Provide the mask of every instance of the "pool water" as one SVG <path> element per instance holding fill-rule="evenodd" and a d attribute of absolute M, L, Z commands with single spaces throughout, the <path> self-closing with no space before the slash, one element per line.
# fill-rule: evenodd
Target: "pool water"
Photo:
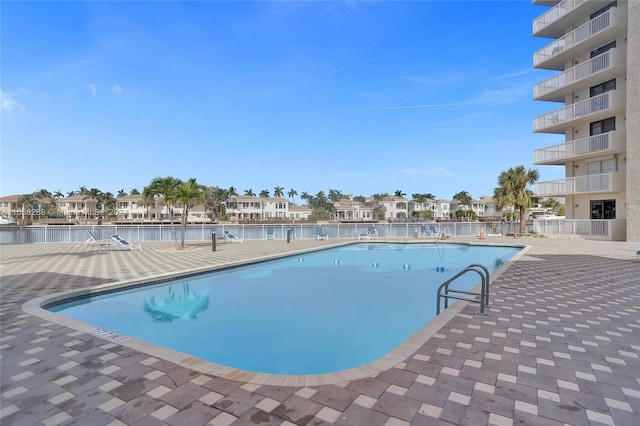
<path fill-rule="evenodd" d="M 435 317 L 437 288 L 442 282 L 472 263 L 482 263 L 492 271 L 518 252 L 520 248 L 506 247 L 457 245 L 364 243 L 324 250 L 117 292 L 85 298 L 51 306 L 46 309 L 99 327 L 166 347 L 226 366 L 262 373 L 299 375 L 328 373 L 364 365 L 383 357 Z M 470 289 L 479 283 L 479 275 L 467 274 L 455 282 L 455 288 Z"/>

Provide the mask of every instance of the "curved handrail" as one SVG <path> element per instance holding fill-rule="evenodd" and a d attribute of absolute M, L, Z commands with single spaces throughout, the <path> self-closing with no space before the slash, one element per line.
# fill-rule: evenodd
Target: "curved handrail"
<path fill-rule="evenodd" d="M 482 315 L 486 315 L 484 307 L 489 306 L 489 286 L 490 276 L 489 271 L 484 265 L 478 264 L 471 264 L 441 284 L 438 289 L 437 298 L 437 315 L 441 314 L 440 313 L 441 298 L 444 298 L 445 309 L 448 309 L 448 299 L 454 299 L 477 303 L 480 303 L 480 310 L 477 314 Z M 466 291 L 453 289 L 449 289 L 449 285 L 454 281 L 469 272 L 477 272 L 481 277 L 481 289 L 480 293 Z M 451 295 L 448 293 L 456 293 L 476 296 L 480 296 L 480 300 L 470 298 Z"/>

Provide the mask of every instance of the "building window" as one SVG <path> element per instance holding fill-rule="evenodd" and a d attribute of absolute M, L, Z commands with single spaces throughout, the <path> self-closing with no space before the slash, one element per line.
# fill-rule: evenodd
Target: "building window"
<path fill-rule="evenodd" d="M 607 92 L 616 89 L 616 81 L 617 80 L 613 79 L 611 80 L 606 82 L 590 88 L 590 96 L 593 97 Z"/>
<path fill-rule="evenodd" d="M 587 174 L 591 175 L 594 174 L 609 173 L 617 170 L 617 163 L 615 157 L 610 159 L 603 160 L 597 161 L 592 161 L 587 163 Z"/>
<path fill-rule="evenodd" d="M 616 219 L 616 204 L 615 200 L 591 200 L 591 219 Z"/>
<path fill-rule="evenodd" d="M 612 42 L 607 44 L 599 48 L 592 51 L 591 52 L 590 57 L 592 58 L 601 54 L 607 51 L 616 47 L 616 40 Z"/>
<path fill-rule="evenodd" d="M 598 16 L 602 15 L 604 13 L 613 7 L 616 7 L 617 5 L 617 1 L 615 1 L 611 3 L 602 8 L 595 12 L 590 15 L 590 20 L 592 20 Z"/>
<path fill-rule="evenodd" d="M 615 117 L 611 117 L 606 119 L 590 123 L 590 135 L 592 136 L 604 133 L 615 130 Z"/>

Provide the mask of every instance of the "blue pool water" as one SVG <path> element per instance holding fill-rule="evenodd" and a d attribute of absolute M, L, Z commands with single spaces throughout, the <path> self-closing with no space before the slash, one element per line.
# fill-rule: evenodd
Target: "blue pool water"
<path fill-rule="evenodd" d="M 445 280 L 472 263 L 482 263 L 492 271 L 518 252 L 520 248 L 458 245 L 364 243 L 345 246 L 151 285 L 72 301 L 45 308 L 51 311 L 106 329 L 166 347 L 226 366 L 264 373 L 301 375 L 334 372 L 370 363 L 386 355 L 435 317 L 437 287 Z M 480 281 L 477 274 L 466 274 L 454 287 L 470 289 Z"/>

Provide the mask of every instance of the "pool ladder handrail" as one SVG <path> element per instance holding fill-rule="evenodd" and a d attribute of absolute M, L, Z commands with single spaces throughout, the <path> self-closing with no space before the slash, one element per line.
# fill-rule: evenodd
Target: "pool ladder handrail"
<path fill-rule="evenodd" d="M 444 298 L 444 309 L 448 309 L 448 299 L 454 299 L 461 300 L 480 304 L 480 311 L 476 312 L 479 315 L 486 315 L 485 311 L 485 307 L 489 307 L 489 292 L 490 274 L 488 268 L 481 264 L 471 264 L 441 284 L 438 289 L 437 300 L 437 315 L 440 315 L 441 298 Z M 454 281 L 468 272 L 477 272 L 481 277 L 481 288 L 480 293 L 466 291 L 462 290 L 450 289 L 449 285 Z M 449 293 L 463 294 L 469 296 L 480 296 L 479 299 L 469 297 L 449 295 Z M 444 288 L 444 293 L 442 292 Z"/>

